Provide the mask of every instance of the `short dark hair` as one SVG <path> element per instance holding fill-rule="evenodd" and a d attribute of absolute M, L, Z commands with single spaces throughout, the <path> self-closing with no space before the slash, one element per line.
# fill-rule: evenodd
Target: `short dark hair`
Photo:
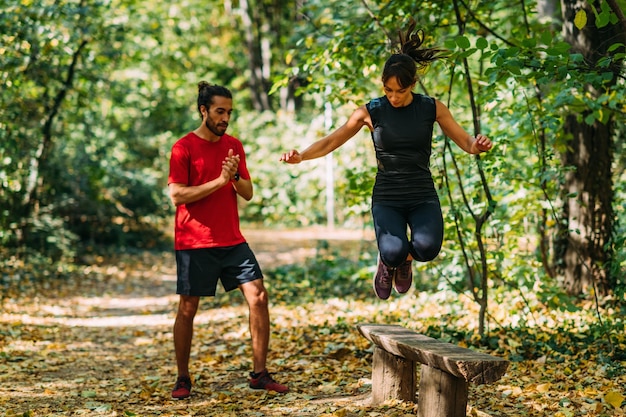
<path fill-rule="evenodd" d="M 394 53 L 385 63 L 382 75 L 382 80 L 384 84 L 390 77 L 396 77 L 400 86 L 405 88 L 417 82 L 417 68 L 421 69 L 426 67 L 432 62 L 442 57 L 446 50 L 438 48 L 420 48 L 426 36 L 421 28 L 416 30 L 416 22 L 412 18 L 410 24 L 405 34 L 399 32 L 400 49 L 398 53 Z"/>
<path fill-rule="evenodd" d="M 217 85 L 212 85 L 206 81 L 202 81 L 198 83 L 198 90 L 197 107 L 202 119 L 202 114 L 200 110 L 200 106 L 205 106 L 208 110 L 213 102 L 213 97 L 218 96 L 227 98 L 232 99 L 232 94 L 229 89 L 225 87 Z"/>

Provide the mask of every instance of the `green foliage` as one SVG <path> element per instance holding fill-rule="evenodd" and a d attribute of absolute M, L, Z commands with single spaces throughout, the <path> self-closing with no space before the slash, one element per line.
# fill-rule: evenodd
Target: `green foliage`
<path fill-rule="evenodd" d="M 307 74 L 309 82 L 305 90 L 318 103 L 330 94 L 334 103 L 362 103 L 379 91 L 376 86 L 382 63 L 393 49 L 395 35 L 413 13 L 427 34 L 427 45 L 446 46 L 450 58 L 433 66 L 420 83 L 425 92 L 448 102 L 453 113 L 469 131 L 471 117 L 475 128 L 496 140 L 496 148 L 476 164 L 453 149 L 446 150 L 443 137 L 436 136 L 433 172 L 438 183 L 446 220 L 446 244 L 439 263 L 431 264 L 457 291 L 475 291 L 478 284 L 469 279 L 481 274 L 484 260 L 491 279 L 516 287 L 534 288 L 537 280 L 541 282 L 540 291 L 547 303 L 559 293 L 550 262 L 553 254 L 550 242 L 562 219 L 559 211 L 561 187 L 569 169 L 561 165 L 560 156 L 571 139 L 563 134 L 564 117 L 575 113 L 589 125 L 624 119 L 624 95 L 623 44 L 617 43 L 608 48 L 610 54 L 594 63 L 587 61 L 564 40 L 552 21 L 538 19 L 530 7 L 501 3 L 468 5 L 462 2 L 394 3 L 393 8 L 384 3 L 370 2 L 365 6 L 357 1 L 332 8 L 332 2 L 309 2 L 303 11 L 309 24 L 300 29 L 299 44 L 287 56 L 298 65 L 290 74 Z M 347 173 L 358 200 L 367 201 L 371 183 L 354 181 L 365 168 L 358 167 L 355 174 Z M 597 25 L 602 26 L 616 19 L 605 1 L 597 12 Z M 476 218 L 484 213 L 490 218 L 485 229 L 477 230 Z M 479 111 L 471 116 L 468 93 L 472 93 Z M 562 303 L 556 303 L 555 308 L 568 308 Z M 483 286 L 475 294 L 488 290 Z M 487 251 L 479 252 L 482 243 Z M 590 88 L 600 94 L 589 94 Z"/>
<path fill-rule="evenodd" d="M 324 205 L 319 203 L 323 196 L 323 189 L 321 179 L 323 174 L 317 166 L 307 166 L 297 170 L 278 162 L 280 153 L 299 143 L 315 140 L 316 134 L 314 129 L 307 125 L 299 123 L 290 117 L 278 117 L 270 113 L 259 114 L 246 113 L 238 114 L 233 123 L 234 127 L 232 134 L 242 140 L 247 153 L 247 163 L 255 185 L 255 197 L 243 207 L 242 220 L 248 222 L 269 225 L 293 226 L 324 223 Z"/>
<path fill-rule="evenodd" d="M 362 226 L 364 211 L 370 211 L 364 203 L 362 190 L 351 188 L 355 180 L 348 172 L 359 171 L 364 166 L 362 161 L 372 158 L 369 140 L 365 135 L 359 135 L 343 147 L 341 152 L 329 157 L 294 166 L 277 162 L 282 153 L 295 148 L 301 149 L 325 134 L 327 121 L 324 115 L 312 116 L 309 122 L 295 120 L 292 116 L 266 112 L 262 114 L 250 113 L 237 114 L 232 121 L 232 134 L 242 140 L 247 153 L 247 161 L 255 186 L 255 197 L 249 202 L 242 204 L 242 221 L 270 226 L 288 227 L 324 224 L 327 220 L 326 204 L 328 200 L 326 187 L 327 177 L 332 176 L 331 185 L 334 189 L 335 222 L 341 225 Z M 372 170 L 359 180 L 373 181 Z M 353 215 L 354 205 L 360 205 L 358 216 Z M 329 118 L 336 119 L 344 116 L 340 114 L 334 114 Z M 332 173 L 327 163 L 331 158 Z"/>
<path fill-rule="evenodd" d="M 151 20 L 129 19 L 137 11 L 135 3 L 125 1 L 112 9 L 102 2 L 92 2 L 86 8 L 73 2 L 40 2 L 17 4 L 2 9 L 3 41 L 12 59 L 4 61 L 1 73 L 6 87 L 1 94 L 6 118 L 1 130 L 4 141 L 0 153 L 5 163 L 0 175 L 4 180 L 1 197 L 11 203 L 2 214 L 2 239 L 7 245 L 32 244 L 29 233 L 35 233 L 44 219 L 50 219 L 49 229 L 62 235 L 64 229 L 82 240 L 127 244 L 130 240 L 140 245 L 149 246 L 155 243 L 145 241 L 145 231 L 155 226 L 150 219 L 168 212 L 167 200 L 161 188 L 165 165 L 161 161 L 169 136 L 163 134 L 168 119 L 162 116 L 173 114 L 171 106 L 156 105 L 156 112 L 151 109 L 155 103 L 176 103 L 141 87 L 137 80 L 150 81 L 141 76 L 152 72 L 151 68 L 140 69 L 149 58 L 137 55 L 137 51 L 151 51 L 132 41 L 142 24 Z M 48 216 L 28 212 L 32 206 L 40 207 Z M 153 39 L 149 35 L 141 39 L 145 46 Z M 132 239 L 132 231 L 144 234 Z M 162 35 L 153 29 L 145 34 Z M 45 242 L 59 241 L 57 237 Z M 127 68 L 133 68 L 132 77 Z"/>
<path fill-rule="evenodd" d="M 190 0 L 174 3 L 117 0 L 112 2 L 3 1 L 0 10 L 0 81 L 0 242 L 8 253 L 3 259 L 25 256 L 53 261 L 68 260 L 99 243 L 149 247 L 170 243 L 159 232 L 174 213 L 166 189 L 169 151 L 174 141 L 199 123 L 194 105 L 196 84 L 201 79 L 229 86 L 235 94 L 235 113 L 230 132 L 244 141 L 255 186 L 255 198 L 242 206 L 243 221 L 281 227 L 320 224 L 327 221 L 327 195 L 333 196 L 335 222 L 348 228 L 369 225 L 369 198 L 375 173 L 375 160 L 367 131 L 361 133 L 328 158 L 291 167 L 277 162 L 281 153 L 293 148 L 301 149 L 342 123 L 355 107 L 382 93 L 379 80 L 384 62 L 411 15 L 426 32 L 426 45 L 447 47 L 450 57 L 434 64 L 422 76 L 417 90 L 443 100 L 467 131 L 485 133 L 495 140 L 496 148 L 478 160 L 446 146 L 445 138 L 436 131 L 432 167 L 447 220 L 444 251 L 438 261 L 419 267 L 435 287 L 451 286 L 461 292 L 474 290 L 468 277 L 481 271 L 482 255 L 496 296 L 510 287 L 538 290 L 546 303 L 559 299 L 558 283 L 545 260 L 553 248 L 539 244 L 552 237 L 561 219 L 559 190 L 570 167 L 562 166 L 559 156 L 570 140 L 563 133 L 563 118 L 572 113 L 588 124 L 612 122 L 616 126 L 614 155 L 615 227 L 611 268 L 616 285 L 618 302 L 623 302 L 626 251 L 622 236 L 625 222 L 624 127 L 626 92 L 624 85 L 624 44 L 607 45 L 607 54 L 591 64 L 563 40 L 558 22 L 536 15 L 536 3 L 437 1 L 378 2 L 315 0 L 297 6 L 285 0 L 268 26 L 279 29 L 275 35 L 265 33 L 275 103 L 283 103 L 284 90 L 300 84 L 298 107 L 260 114 L 252 110 L 253 90 L 250 84 L 250 56 L 241 26 L 242 16 L 238 3 Z M 598 26 L 615 24 L 615 15 L 605 2 L 598 2 L 592 16 L 579 14 L 574 23 L 582 30 L 594 20 Z M 481 231 L 487 255 L 480 254 L 480 241 L 476 235 L 476 215 L 490 214 Z M 278 5 L 261 3 L 265 20 Z M 326 193 L 330 168 L 334 194 Z M 327 104 L 332 106 L 332 117 L 323 117 Z"/>

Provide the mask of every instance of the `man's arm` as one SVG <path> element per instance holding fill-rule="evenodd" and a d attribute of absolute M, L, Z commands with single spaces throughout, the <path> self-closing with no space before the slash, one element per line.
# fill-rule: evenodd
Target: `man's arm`
<path fill-rule="evenodd" d="M 237 167 L 239 162 L 239 155 L 233 155 L 231 149 L 228 155 L 222 164 L 222 169 L 220 175 L 216 178 L 203 184 L 195 186 L 191 186 L 179 183 L 170 183 L 169 186 L 170 197 L 172 202 L 176 206 L 195 202 L 211 194 L 229 183 L 237 171 Z M 252 192 L 252 188 L 250 183 L 249 187 L 250 199 Z M 244 185 L 243 190 L 248 189 Z"/>
<path fill-rule="evenodd" d="M 247 201 L 251 200 L 253 196 L 253 185 L 251 179 L 246 179 L 240 178 L 237 181 L 233 181 L 233 186 L 236 192 L 243 198 Z"/>
<path fill-rule="evenodd" d="M 229 178 L 224 178 L 222 174 L 218 178 L 197 186 L 189 186 L 185 184 L 175 183 L 169 184 L 170 199 L 175 206 L 183 204 L 193 203 L 211 194 L 225 185 L 230 181 Z"/>

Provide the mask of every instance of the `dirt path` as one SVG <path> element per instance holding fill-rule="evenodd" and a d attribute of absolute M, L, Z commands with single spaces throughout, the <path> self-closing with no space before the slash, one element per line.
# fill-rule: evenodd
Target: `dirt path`
<path fill-rule="evenodd" d="M 211 416 L 276 416 L 283 415 L 318 416 L 331 409 L 339 410 L 348 406 L 367 407 L 367 363 L 363 356 L 318 363 L 330 352 L 343 347 L 355 334 L 328 334 L 320 338 L 315 328 L 334 319 L 332 311 L 345 311 L 344 305 L 326 306 L 327 317 L 309 310 L 320 308 L 313 306 L 276 306 L 272 312 L 285 323 L 275 323 L 270 361 L 274 370 L 293 390 L 286 397 L 248 390 L 246 376 L 250 366 L 247 318 L 247 309 L 239 298 L 226 295 L 207 302 L 195 318 L 196 331 L 192 360 L 195 373 L 194 396 L 187 401 L 172 401 L 169 394 L 174 376 L 171 330 L 178 297 L 172 292 L 175 284 L 175 263 L 172 252 L 127 254 L 113 264 L 95 257 L 93 264 L 84 268 L 78 280 L 41 291 L 36 298 L 5 302 L 0 319 L 0 416 L 66 416 L 81 415 L 114 416 L 173 416 L 184 415 Z M 264 269 L 303 261 L 329 248 L 356 255 L 365 247 L 371 248 L 373 238 L 371 233 L 360 231 L 328 231 L 321 228 L 289 231 L 246 230 L 245 234 Z M 353 341 L 358 352 L 367 346 L 359 341 Z M 312 378 L 311 369 L 320 372 Z"/>
<path fill-rule="evenodd" d="M 369 404 L 372 346 L 355 330 L 355 324 L 365 322 L 416 324 L 426 329 L 448 323 L 450 330 L 469 328 L 477 312 L 477 305 L 451 292 L 428 293 L 416 291 L 382 301 L 372 295 L 368 259 L 345 276 L 345 258 L 341 269 L 332 269 L 336 254 L 356 262 L 359 253 L 376 254 L 372 232 L 316 229 L 281 231 L 243 230 L 265 271 L 273 271 L 267 282 L 271 297 L 272 331 L 268 366 L 279 381 L 288 384 L 291 391 L 285 395 L 252 390 L 247 386 L 251 362 L 247 307 L 238 291 L 203 300 L 196 318 L 190 365 L 194 382 L 192 398 L 175 402 L 170 395 L 175 376 L 171 328 L 179 299 L 174 293 L 176 274 L 173 252 L 129 252 L 111 260 L 95 256 L 85 265 L 76 265 L 73 279 L 38 289 L 35 296 L 27 296 L 26 283 L 20 283 L 20 297 L 4 302 L 0 314 L 0 417 L 121 416 L 318 417 L 404 417 L 417 414 L 415 402 L 392 402 L 374 407 Z M 571 415 L 606 417 L 626 414 L 617 406 L 606 405 L 607 399 L 623 394 L 624 376 L 595 372 L 592 379 L 586 369 L 598 369 L 597 357 L 582 361 L 577 357 L 555 356 L 566 360 L 512 362 L 510 371 L 497 384 L 470 386 L 468 415 L 482 417 Z M 529 333 L 497 333 L 501 343 L 522 347 Z M 496 313 L 505 320 L 510 308 Z M 288 276 L 303 269 L 305 275 Z"/>
<path fill-rule="evenodd" d="M 300 262 L 315 255 L 318 250 L 323 247 L 339 250 L 352 256 L 358 256 L 359 250 L 373 250 L 375 243 L 373 230 L 331 230 L 320 227 L 295 230 L 273 231 L 269 234 L 266 230 L 248 229 L 244 231 L 246 238 L 255 252 L 259 262 L 264 268 L 268 267 L 272 268 L 282 264 Z"/>

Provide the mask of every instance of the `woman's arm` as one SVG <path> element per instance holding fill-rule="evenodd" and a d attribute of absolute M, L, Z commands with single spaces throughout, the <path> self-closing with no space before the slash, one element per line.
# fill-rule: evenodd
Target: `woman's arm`
<path fill-rule="evenodd" d="M 295 149 L 283 154 L 279 160 L 287 163 L 296 164 L 306 160 L 314 159 L 325 156 L 341 146 L 358 133 L 362 127 L 366 125 L 371 128 L 371 123 L 368 111 L 365 106 L 361 106 L 354 111 L 345 124 L 340 127 L 325 137 L 315 142 L 300 153 Z"/>
<path fill-rule="evenodd" d="M 487 136 L 480 134 L 474 137 L 465 131 L 456 121 L 451 114 L 448 108 L 440 101 L 436 99 L 436 120 L 442 129 L 444 134 L 449 137 L 462 149 L 466 152 L 472 154 L 476 154 L 490 150 L 493 145 L 491 141 Z"/>

